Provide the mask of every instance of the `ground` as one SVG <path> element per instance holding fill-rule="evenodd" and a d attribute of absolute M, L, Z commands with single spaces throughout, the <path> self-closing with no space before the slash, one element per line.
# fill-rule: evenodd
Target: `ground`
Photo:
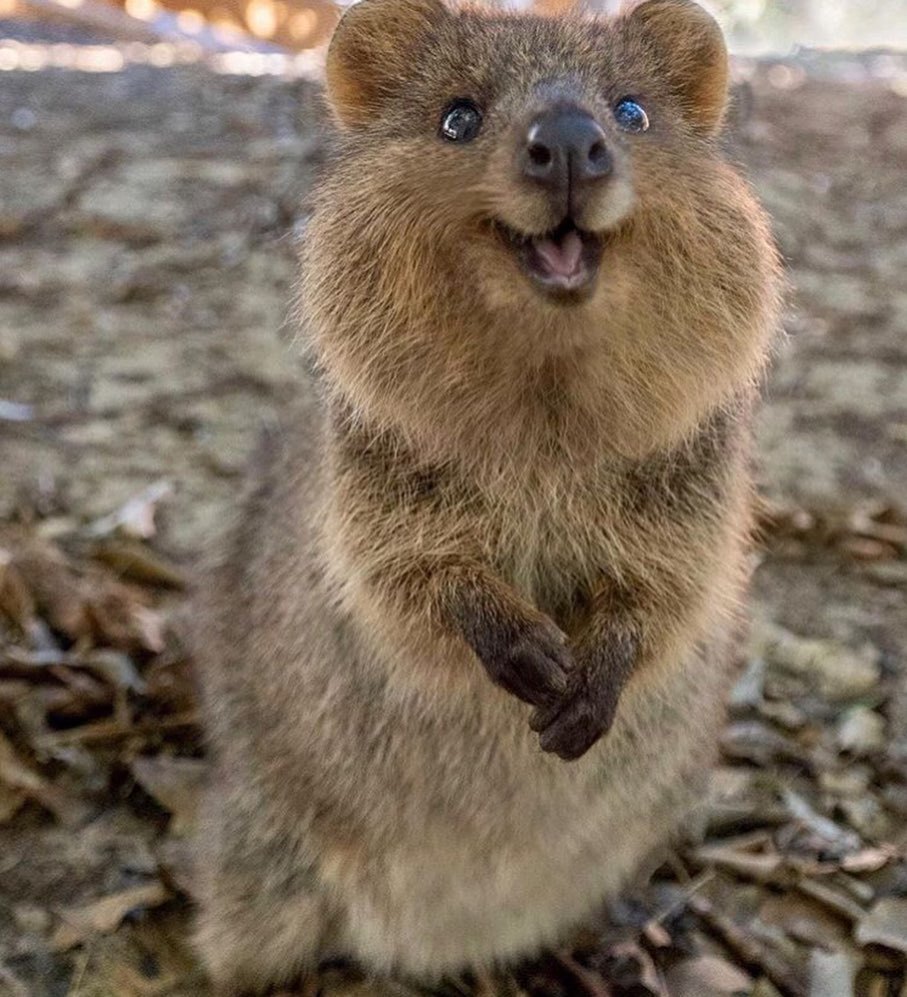
<path fill-rule="evenodd" d="M 0 72 L 0 988 L 0 995 L 187 995 L 207 992 L 189 943 L 190 878 L 186 857 L 195 790 L 203 773 L 189 658 L 180 641 L 187 583 L 237 491 L 247 451 L 293 389 L 296 355 L 289 317 L 296 241 L 304 235 L 304 197 L 321 155 L 319 91 L 312 82 L 218 75 L 204 68 L 130 66 L 118 73 Z M 707 839 L 679 844 L 649 886 L 636 890 L 563 949 L 494 979 L 450 981 L 445 992 L 614 995 L 801 994 L 822 997 L 907 994 L 907 380 L 907 58 L 881 54 L 839 56 L 802 54 L 788 61 L 740 62 L 730 144 L 771 212 L 790 278 L 787 337 L 776 358 L 758 431 L 762 537 L 752 599 L 753 629 L 702 828 Z M 353 992 L 351 969 L 323 973 L 325 993 Z"/>

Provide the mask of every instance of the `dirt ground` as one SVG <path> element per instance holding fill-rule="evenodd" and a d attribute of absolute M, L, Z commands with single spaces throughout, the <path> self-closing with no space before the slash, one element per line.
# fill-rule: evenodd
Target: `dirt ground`
<path fill-rule="evenodd" d="M 185 858 L 194 790 L 203 772 L 187 657 L 177 635 L 185 585 L 236 493 L 248 449 L 293 389 L 295 356 L 288 314 L 304 196 L 320 158 L 318 87 L 303 81 L 217 75 L 203 68 L 130 66 L 118 73 L 0 72 L 0 995 L 187 995 L 207 992 L 187 941 L 191 885 Z M 805 55 L 789 62 L 741 63 L 731 142 L 774 218 L 791 285 L 786 341 L 777 358 L 759 428 L 764 543 L 753 591 L 754 631 L 703 823 L 707 843 L 678 847 L 651 885 L 632 894 L 563 950 L 491 981 L 451 980 L 446 992 L 615 995 L 802 994 L 815 997 L 907 995 L 907 228 L 907 57 Z M 325 993 L 351 993 L 350 972 L 324 973 Z"/>

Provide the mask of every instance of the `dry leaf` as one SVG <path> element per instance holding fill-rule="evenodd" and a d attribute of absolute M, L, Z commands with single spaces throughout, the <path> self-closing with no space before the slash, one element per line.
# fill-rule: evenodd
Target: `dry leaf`
<path fill-rule="evenodd" d="M 144 539 L 152 537 L 156 531 L 154 520 L 157 504 L 174 493 L 172 483 L 160 479 L 126 502 L 115 512 L 96 521 L 87 528 L 88 534 L 94 536 L 106 536 L 118 532 L 126 536 Z"/>
<path fill-rule="evenodd" d="M 91 624 L 90 633 L 101 642 L 111 647 L 129 649 L 136 648 L 159 653 L 164 647 L 164 624 L 160 615 L 140 601 L 133 590 L 125 586 L 105 579 L 85 605 L 85 612 Z"/>
<path fill-rule="evenodd" d="M 781 855 L 773 851 L 756 852 L 746 848 L 741 848 L 731 844 L 703 845 L 694 852 L 696 860 L 703 865 L 720 868 L 755 882 L 764 883 L 776 881 L 783 871 L 784 861 Z"/>
<path fill-rule="evenodd" d="M 86 808 L 67 793 L 51 783 L 20 759 L 8 739 L 0 732 L 0 781 L 14 793 L 19 793 L 36 802 L 51 812 L 62 824 L 71 825 L 81 822 L 86 816 Z"/>
<path fill-rule="evenodd" d="M 803 879 L 796 885 L 799 891 L 815 900 L 839 916 L 851 922 L 859 922 L 865 915 L 865 910 L 848 895 L 823 882 L 812 879 Z"/>
<path fill-rule="evenodd" d="M 773 947 L 767 944 L 753 932 L 750 926 L 739 923 L 719 910 L 706 897 L 695 895 L 689 898 L 689 906 L 703 921 L 706 927 L 745 965 L 752 967 L 758 966 L 777 988 L 787 993 L 799 995 L 803 992 L 802 980 L 803 970 L 801 966 L 792 966 L 782 959 Z"/>
<path fill-rule="evenodd" d="M 145 691 L 145 683 L 131 658 L 122 652 L 105 649 L 98 649 L 87 652 L 69 663 L 75 666 L 85 668 L 95 672 L 116 688 L 141 693 Z"/>
<path fill-rule="evenodd" d="M 663 980 L 649 952 L 634 940 L 610 940 L 599 950 L 585 959 L 591 969 L 585 972 L 594 971 L 603 982 L 607 981 L 605 992 L 609 997 L 614 991 L 651 994 L 655 997 L 669 997 L 663 986 Z M 578 974 L 576 979 L 585 986 L 580 990 L 568 986 L 567 993 L 582 993 L 592 997 L 593 990 L 585 985 L 588 981 Z M 577 963 L 574 959 L 564 960 L 564 953 L 557 953 L 556 958 L 568 967 Z"/>
<path fill-rule="evenodd" d="M 33 597 L 37 610 L 54 629 L 76 639 L 88 635 L 90 628 L 85 609 L 86 597 L 82 590 L 78 577 L 72 570 L 62 552 L 53 544 L 35 537 L 24 536 L 14 550 L 12 563 Z"/>
<path fill-rule="evenodd" d="M 732 997 L 737 994 L 750 992 L 752 979 L 738 967 L 716 956 L 706 955 L 680 962 L 667 973 L 666 979 L 671 997 Z"/>
<path fill-rule="evenodd" d="M 875 538 L 853 536 L 845 539 L 840 544 L 841 551 L 848 556 L 861 561 L 887 561 L 896 559 L 899 554 L 898 546 Z"/>
<path fill-rule="evenodd" d="M 109 540 L 97 545 L 94 557 L 115 569 L 121 576 L 143 584 L 182 590 L 186 587 L 187 580 L 183 572 L 141 543 L 127 540 Z"/>
<path fill-rule="evenodd" d="M 802 763 L 806 762 L 805 752 L 795 741 L 782 735 L 772 728 L 758 721 L 731 723 L 722 734 L 721 746 L 724 756 L 735 761 L 745 761 L 763 767 L 787 761 Z"/>
<path fill-rule="evenodd" d="M 155 856 L 158 862 L 158 869 L 164 880 L 168 885 L 190 897 L 195 896 L 198 886 L 196 872 L 195 849 L 193 839 L 184 837 L 178 838 L 167 835 L 155 849 Z"/>
<path fill-rule="evenodd" d="M 657 920 L 650 920 L 644 926 L 641 933 L 650 947 L 655 948 L 668 948 L 672 943 L 672 939 L 670 934 L 664 926 Z"/>
<path fill-rule="evenodd" d="M 172 657 L 162 655 L 153 661 L 144 671 L 144 677 L 147 684 L 146 697 L 155 704 L 158 709 L 170 713 L 186 712 L 196 708 L 197 692 L 191 661 L 184 657 Z"/>
<path fill-rule="evenodd" d="M 19 811 L 26 801 L 27 797 L 24 791 L 15 788 L 8 785 L 4 782 L 0 782 L 0 824 L 6 823 Z M 0 767 L 2 767 L 2 762 L 0 762 Z"/>
<path fill-rule="evenodd" d="M 78 945 L 99 934 L 107 934 L 115 931 L 129 912 L 157 907 L 170 899 L 170 892 L 158 881 L 154 881 L 103 897 L 84 906 L 59 911 L 61 923 L 52 936 L 51 945 L 56 951 L 66 950 Z"/>
<path fill-rule="evenodd" d="M 43 699 L 46 715 L 54 720 L 71 724 L 85 721 L 107 712 L 114 699 L 114 689 L 108 684 L 99 680 L 87 672 L 80 672 L 69 669 L 55 669 L 55 674 L 60 680 L 60 686 L 49 687 Z"/>
<path fill-rule="evenodd" d="M 758 910 L 758 925 L 767 925 L 779 936 L 790 938 L 809 945 L 829 949 L 840 948 L 849 938 L 849 927 L 836 913 L 806 897 L 795 893 L 769 894 Z"/>
<path fill-rule="evenodd" d="M 896 856 L 896 852 L 893 848 L 879 847 L 877 848 L 868 848 L 843 857 L 840 863 L 842 869 L 848 872 L 856 873 L 867 872 L 874 872 L 888 864 Z"/>
<path fill-rule="evenodd" d="M 207 768 L 206 762 L 198 759 L 167 756 L 143 756 L 135 759 L 132 764 L 132 770 L 137 782 L 166 809 L 172 814 L 171 832 L 179 836 L 190 832 L 194 826 L 199 796 Z"/>
<path fill-rule="evenodd" d="M 76 641 L 90 641 L 124 649 L 137 648 L 157 652 L 163 648 L 163 624 L 158 614 L 149 608 L 137 590 L 106 576 L 95 567 L 81 574 L 75 571 L 62 551 L 49 541 L 33 536 L 23 536 L 15 548 L 2 577 L 20 579 L 19 588 L 25 587 L 33 601 L 34 611 L 42 615 L 53 629 Z"/>
<path fill-rule="evenodd" d="M 0 612 L 22 630 L 27 630 L 35 615 L 35 604 L 29 589 L 13 561 L 13 556 L 10 551 L 0 548 Z"/>

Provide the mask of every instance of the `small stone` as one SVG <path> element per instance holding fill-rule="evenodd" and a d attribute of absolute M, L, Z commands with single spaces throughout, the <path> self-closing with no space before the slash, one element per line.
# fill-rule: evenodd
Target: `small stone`
<path fill-rule="evenodd" d="M 762 702 L 765 671 L 765 662 L 760 658 L 753 658 L 747 665 L 744 671 L 733 688 L 730 698 L 731 709 L 741 712 L 757 708 Z"/>
<path fill-rule="evenodd" d="M 846 712 L 840 719 L 837 725 L 835 739 L 840 750 L 858 756 L 870 755 L 883 749 L 886 743 L 885 730 L 885 722 L 882 716 L 865 706 L 858 706 Z"/>
<path fill-rule="evenodd" d="M 19 131 L 26 132 L 31 130 L 37 125 L 37 116 L 31 109 L 24 107 L 18 107 L 12 113 L 10 119 L 12 126 Z"/>
<path fill-rule="evenodd" d="M 11 401 L 4 399 L 0 399 L 0 421 L 13 422 L 28 422 L 35 418 L 35 411 L 32 405 Z"/>
<path fill-rule="evenodd" d="M 780 627 L 769 624 L 762 624 L 754 628 L 751 638 L 752 648 L 755 653 L 764 655 L 769 670 L 776 669 L 790 673 L 810 683 L 822 697 L 832 702 L 845 702 L 859 698 L 877 687 L 881 676 L 879 650 L 869 643 L 856 650 L 836 641 L 800 637 Z"/>
<path fill-rule="evenodd" d="M 52 920 L 50 913 L 43 908 L 30 904 L 21 904 L 13 907 L 13 914 L 17 927 L 25 933 L 39 935 L 44 934 L 49 930 Z"/>
<path fill-rule="evenodd" d="M 883 792 L 884 803 L 889 809 L 903 818 L 907 818 L 907 786 L 899 785 L 888 785 Z"/>
<path fill-rule="evenodd" d="M 853 997 L 857 966 L 847 954 L 840 952 L 827 952 L 816 949 L 810 955 L 810 982 L 809 997 Z"/>
<path fill-rule="evenodd" d="M 816 810 L 808 800 L 791 789 L 786 788 L 781 791 L 785 805 L 791 817 L 815 838 L 824 843 L 829 848 L 842 856 L 859 850 L 861 846 L 859 836 Z"/>
<path fill-rule="evenodd" d="M 819 774 L 819 782 L 822 790 L 834 796 L 845 797 L 857 797 L 865 793 L 872 777 L 871 771 L 865 766 L 855 765 L 841 771 L 824 771 Z"/>
<path fill-rule="evenodd" d="M 907 898 L 899 897 L 885 897 L 872 907 L 856 930 L 856 939 L 861 945 L 873 944 L 882 946 L 907 954 Z"/>
<path fill-rule="evenodd" d="M 872 796 L 867 795 L 861 797 L 846 799 L 839 802 L 839 808 L 848 824 L 866 838 L 877 840 L 884 840 L 888 838 L 892 829 L 889 817 L 877 800 Z"/>
<path fill-rule="evenodd" d="M 733 723 L 728 725 L 722 735 L 721 742 L 722 752 L 726 758 L 736 761 L 745 761 L 764 767 L 780 762 L 789 761 L 802 762 L 806 753 L 797 743 L 764 724 L 754 721 Z"/>
<path fill-rule="evenodd" d="M 778 700 L 769 700 L 759 706 L 760 715 L 786 730 L 793 731 L 802 729 L 806 723 L 806 716 L 802 710 L 790 702 Z"/>

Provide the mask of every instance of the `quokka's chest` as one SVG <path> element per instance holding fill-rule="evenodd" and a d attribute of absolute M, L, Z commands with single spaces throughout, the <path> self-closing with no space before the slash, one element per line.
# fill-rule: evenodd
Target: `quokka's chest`
<path fill-rule="evenodd" d="M 497 505 L 490 517 L 486 536 L 492 561 L 506 580 L 535 604 L 559 618 L 582 610 L 606 578 L 620 573 L 627 558 L 634 556 L 632 534 L 638 532 L 613 486 L 587 484 L 583 487 L 562 484 L 513 494 L 509 502 Z"/>

